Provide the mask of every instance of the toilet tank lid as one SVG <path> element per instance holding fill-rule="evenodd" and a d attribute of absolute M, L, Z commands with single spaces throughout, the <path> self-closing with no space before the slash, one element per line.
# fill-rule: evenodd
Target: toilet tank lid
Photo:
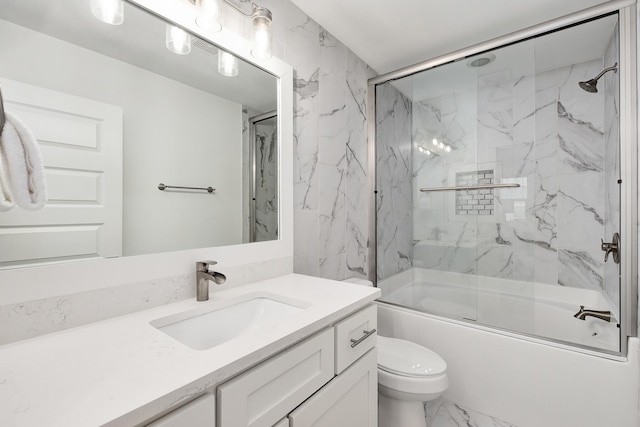
<path fill-rule="evenodd" d="M 424 347 L 412 342 L 404 340 L 379 336 L 377 338 L 378 360 L 378 366 L 383 370 L 401 375 L 410 376 L 426 376 L 439 375 L 445 373 L 447 368 L 446 362 L 436 353 Z"/>

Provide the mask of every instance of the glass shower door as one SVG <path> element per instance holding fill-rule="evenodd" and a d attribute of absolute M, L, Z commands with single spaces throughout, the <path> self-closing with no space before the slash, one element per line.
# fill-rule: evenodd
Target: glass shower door
<path fill-rule="evenodd" d="M 376 85 L 376 140 L 377 278 L 383 301 L 480 325 L 585 348 L 619 352 L 620 269 L 610 256 L 605 264 L 600 240 L 611 243 L 613 234 L 620 231 L 619 76 L 613 72 L 602 75 L 598 91 L 585 91 L 579 83 L 588 81 L 618 61 L 617 15 L 608 16 L 448 63 Z M 612 321 L 594 314 L 611 311 Z M 580 306 L 589 312 L 579 314 Z"/>

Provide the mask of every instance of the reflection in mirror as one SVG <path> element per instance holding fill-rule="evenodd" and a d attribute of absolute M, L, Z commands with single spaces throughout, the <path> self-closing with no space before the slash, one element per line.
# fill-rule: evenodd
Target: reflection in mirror
<path fill-rule="evenodd" d="M 251 120 L 277 110 L 277 78 L 236 57 L 237 75 L 228 78 L 217 71 L 221 49 L 190 34 L 189 54 L 174 54 L 167 47 L 167 34 L 173 34 L 165 21 L 125 2 L 123 24 L 108 25 L 92 16 L 89 0 L 65 0 L 65 7 L 46 0 L 4 0 L 0 12 L 0 37 L 11 42 L 0 45 L 0 79 L 6 110 L 19 116 L 36 135 L 44 158 L 50 202 L 41 210 L 32 212 L 16 208 L 0 214 L 0 268 L 61 261 L 147 254 L 277 239 L 277 116 L 271 113 L 272 123 Z M 167 186 L 215 188 L 213 192 L 184 189 L 158 190 L 160 182 Z M 170 45 L 179 50 L 177 38 Z"/>

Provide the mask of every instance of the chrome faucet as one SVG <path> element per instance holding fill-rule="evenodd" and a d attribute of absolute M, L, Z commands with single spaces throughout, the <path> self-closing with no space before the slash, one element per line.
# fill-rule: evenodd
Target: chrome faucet
<path fill-rule="evenodd" d="M 584 320 L 589 316 L 597 318 L 608 322 L 612 321 L 613 315 L 610 311 L 606 311 L 588 310 L 590 309 L 585 310 L 582 304 L 579 311 L 573 316 L 580 320 Z"/>
<path fill-rule="evenodd" d="M 203 261 L 199 262 L 196 262 L 196 297 L 197 301 L 205 301 L 209 299 L 209 280 L 219 285 L 225 283 L 227 277 L 223 274 L 215 271 L 209 271 L 209 267 L 218 263 L 215 261 Z"/>

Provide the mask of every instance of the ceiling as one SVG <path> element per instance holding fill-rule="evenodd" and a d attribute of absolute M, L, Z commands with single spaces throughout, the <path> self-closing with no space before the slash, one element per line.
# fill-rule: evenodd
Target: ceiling
<path fill-rule="evenodd" d="M 501 0 L 397 0 L 290 0 L 341 41 L 376 71 L 382 74 L 457 50 L 606 2 L 602 0 L 533 0 L 527 1 Z"/>

